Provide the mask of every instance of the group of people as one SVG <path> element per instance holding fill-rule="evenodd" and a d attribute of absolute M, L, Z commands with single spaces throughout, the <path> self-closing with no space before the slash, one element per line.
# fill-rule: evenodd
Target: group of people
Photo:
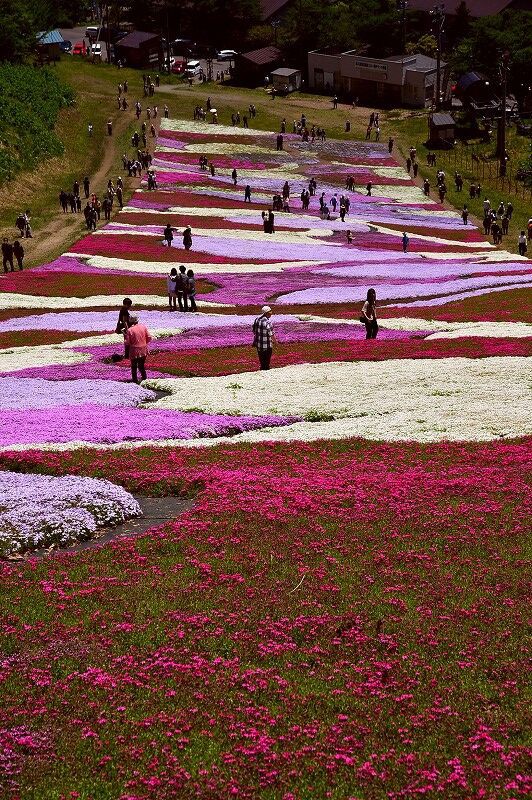
<path fill-rule="evenodd" d="M 24 213 L 20 213 L 17 217 L 15 223 L 16 228 L 19 230 L 20 236 L 22 238 L 32 238 L 31 217 L 29 209 L 27 209 Z"/>
<path fill-rule="evenodd" d="M 497 208 L 491 206 L 491 201 L 486 196 L 483 202 L 483 228 L 485 235 L 492 235 L 494 245 L 501 244 L 503 235 L 507 235 L 509 231 L 509 226 L 513 213 L 513 205 L 510 201 L 505 205 L 502 199 Z"/>
<path fill-rule="evenodd" d="M 5 274 L 10 271 L 14 273 L 14 259 L 16 260 L 19 270 L 23 270 L 23 261 L 25 252 L 23 246 L 18 239 L 11 243 L 8 238 L 4 236 L 1 248 L 2 254 L 3 269 Z"/>
<path fill-rule="evenodd" d="M 174 234 L 178 230 L 169 223 L 168 222 L 163 231 L 163 246 L 165 243 L 167 247 L 171 247 L 174 238 Z M 190 226 L 185 226 L 183 233 L 183 239 L 182 239 L 185 250 L 190 250 L 192 247 L 192 231 Z"/>
<path fill-rule="evenodd" d="M 372 111 L 369 117 L 368 124 L 366 130 L 366 134 L 365 139 L 370 141 L 372 132 L 375 131 L 375 141 L 380 141 L 380 135 L 381 131 L 380 126 L 379 113 Z"/>
<path fill-rule="evenodd" d="M 178 270 L 172 267 L 167 278 L 167 287 L 169 306 L 169 311 L 176 311 L 189 312 L 197 312 L 197 307 L 195 299 L 196 295 L 196 288 L 194 271 L 191 269 L 186 270 L 185 266 L 181 265 Z"/>

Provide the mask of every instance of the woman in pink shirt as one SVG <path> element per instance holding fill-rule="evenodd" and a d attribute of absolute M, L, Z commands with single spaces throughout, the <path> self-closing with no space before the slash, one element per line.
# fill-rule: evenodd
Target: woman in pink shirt
<path fill-rule="evenodd" d="M 131 361 L 132 379 L 133 383 L 139 383 L 137 372 L 137 368 L 140 372 L 141 380 L 146 380 L 145 361 L 148 351 L 148 345 L 152 337 L 145 325 L 140 323 L 137 316 L 131 314 L 129 326 L 126 336 L 129 349 L 129 356 Z"/>

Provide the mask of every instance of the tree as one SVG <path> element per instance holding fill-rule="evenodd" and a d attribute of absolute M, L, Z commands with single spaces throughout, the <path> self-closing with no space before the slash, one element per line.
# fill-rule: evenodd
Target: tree
<path fill-rule="evenodd" d="M 0 29 L 0 59 L 7 62 L 20 63 L 33 53 L 36 43 L 36 34 L 42 30 L 48 30 L 53 24 L 51 10 L 48 3 L 42 0 L 35 0 L 30 4 L 22 4 L 16 0 L 2 0 L 2 13 Z"/>

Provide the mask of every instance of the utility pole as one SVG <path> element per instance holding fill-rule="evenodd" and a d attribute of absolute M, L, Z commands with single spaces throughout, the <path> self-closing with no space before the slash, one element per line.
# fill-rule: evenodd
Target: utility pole
<path fill-rule="evenodd" d="M 406 48 L 406 11 L 408 4 L 408 0 L 397 0 L 397 9 L 401 14 L 401 54 L 404 55 Z"/>
<path fill-rule="evenodd" d="M 433 20 L 433 24 L 436 28 L 437 46 L 437 62 L 436 85 L 436 91 L 435 106 L 436 110 L 439 110 L 441 105 L 441 60 L 442 38 L 445 22 L 445 8 L 443 3 L 434 6 L 433 10 L 430 13 Z"/>
<path fill-rule="evenodd" d="M 502 93 L 500 115 L 498 128 L 497 147 L 497 154 L 499 157 L 499 173 L 502 178 L 506 175 L 506 112 L 507 90 L 507 81 L 509 65 L 509 60 L 510 54 L 506 50 L 502 55 L 499 65 Z"/>

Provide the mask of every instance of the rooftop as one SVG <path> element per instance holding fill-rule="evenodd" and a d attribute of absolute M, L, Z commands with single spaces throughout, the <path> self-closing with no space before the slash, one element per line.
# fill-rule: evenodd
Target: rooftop
<path fill-rule="evenodd" d="M 273 71 L 272 71 L 271 75 L 277 75 L 283 77 L 290 77 L 300 72 L 300 70 L 292 68 L 279 68 Z"/>
<path fill-rule="evenodd" d="M 49 31 L 42 31 L 36 34 L 36 38 L 39 45 L 45 45 L 64 42 L 64 38 L 60 31 L 56 29 Z"/>
<path fill-rule="evenodd" d="M 260 10 L 260 17 L 263 22 L 267 20 L 275 14 L 281 11 L 291 0 L 259 0 Z"/>
<path fill-rule="evenodd" d="M 273 46 L 269 46 L 261 48 L 241 54 L 241 58 L 254 64 L 259 65 L 267 65 L 279 60 L 281 57 L 281 51 L 277 48 Z"/>
<path fill-rule="evenodd" d="M 140 31 L 133 31 L 121 39 L 117 44 L 118 47 L 138 48 L 144 43 L 159 38 L 159 34 Z"/>
<path fill-rule="evenodd" d="M 532 0 L 466 0 L 466 4 L 473 18 L 484 17 L 500 13 L 509 7 L 514 6 L 519 9 L 532 10 Z M 409 7 L 416 10 L 430 11 L 434 8 L 435 0 L 409 0 Z M 446 14 L 454 14 L 459 3 L 459 0 L 437 0 L 444 6 Z"/>

